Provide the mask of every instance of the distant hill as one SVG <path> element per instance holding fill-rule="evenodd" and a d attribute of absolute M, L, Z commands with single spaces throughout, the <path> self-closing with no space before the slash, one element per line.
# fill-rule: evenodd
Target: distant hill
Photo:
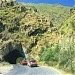
<path fill-rule="evenodd" d="M 23 3 L 21 4 L 28 6 L 26 5 L 30 6 L 34 6 L 38 11 L 38 13 L 42 13 L 47 16 L 48 16 L 50 20 L 52 20 L 54 25 L 58 24 L 58 23 L 62 23 L 68 16 L 69 15 L 69 11 L 71 7 L 66 7 L 59 4 L 53 4 L 55 5 L 49 4 L 42 4 L 44 3 L 37 4 L 31 3 L 25 4 L 27 3 Z M 63 15 L 63 13 L 64 13 L 64 14 Z M 62 20 L 63 20 L 63 21 L 62 22 Z M 62 24 L 60 24 L 60 25 L 61 25 Z"/>

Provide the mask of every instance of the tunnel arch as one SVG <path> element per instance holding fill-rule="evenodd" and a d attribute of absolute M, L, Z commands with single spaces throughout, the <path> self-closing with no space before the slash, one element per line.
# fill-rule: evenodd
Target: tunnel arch
<path fill-rule="evenodd" d="M 15 50 L 12 51 L 7 54 L 3 57 L 3 60 L 10 63 L 11 64 L 16 64 L 17 57 L 18 58 L 20 57 L 25 58 L 23 54 L 24 53 L 22 53 L 19 51 L 15 49 Z"/>

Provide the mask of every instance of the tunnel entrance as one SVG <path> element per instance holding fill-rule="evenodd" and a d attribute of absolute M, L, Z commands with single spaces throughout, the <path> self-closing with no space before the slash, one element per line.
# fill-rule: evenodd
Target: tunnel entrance
<path fill-rule="evenodd" d="M 24 58 L 24 56 L 21 52 L 17 50 L 14 50 L 8 53 L 8 54 L 3 57 L 4 61 L 9 62 L 11 64 L 16 64 L 16 62 L 17 58 L 21 57 Z"/>

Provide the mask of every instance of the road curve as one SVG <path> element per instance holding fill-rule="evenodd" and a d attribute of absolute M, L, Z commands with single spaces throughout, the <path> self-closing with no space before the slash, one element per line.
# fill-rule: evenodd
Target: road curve
<path fill-rule="evenodd" d="M 32 67 L 19 65 L 13 65 L 13 67 L 9 69 L 10 68 L 6 69 L 0 69 L 0 72 L 4 75 L 62 75 L 60 72 L 53 68 L 49 68 L 44 66 L 40 67 Z"/>

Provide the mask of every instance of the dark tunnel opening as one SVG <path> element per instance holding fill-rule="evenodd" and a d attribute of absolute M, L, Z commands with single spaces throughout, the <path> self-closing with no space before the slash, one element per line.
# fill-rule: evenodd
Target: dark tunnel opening
<path fill-rule="evenodd" d="M 21 57 L 24 58 L 24 56 L 25 55 L 21 54 L 21 52 L 17 50 L 13 50 L 13 51 L 9 53 L 3 57 L 4 61 L 9 62 L 11 64 L 16 64 L 16 62 L 17 58 Z"/>

